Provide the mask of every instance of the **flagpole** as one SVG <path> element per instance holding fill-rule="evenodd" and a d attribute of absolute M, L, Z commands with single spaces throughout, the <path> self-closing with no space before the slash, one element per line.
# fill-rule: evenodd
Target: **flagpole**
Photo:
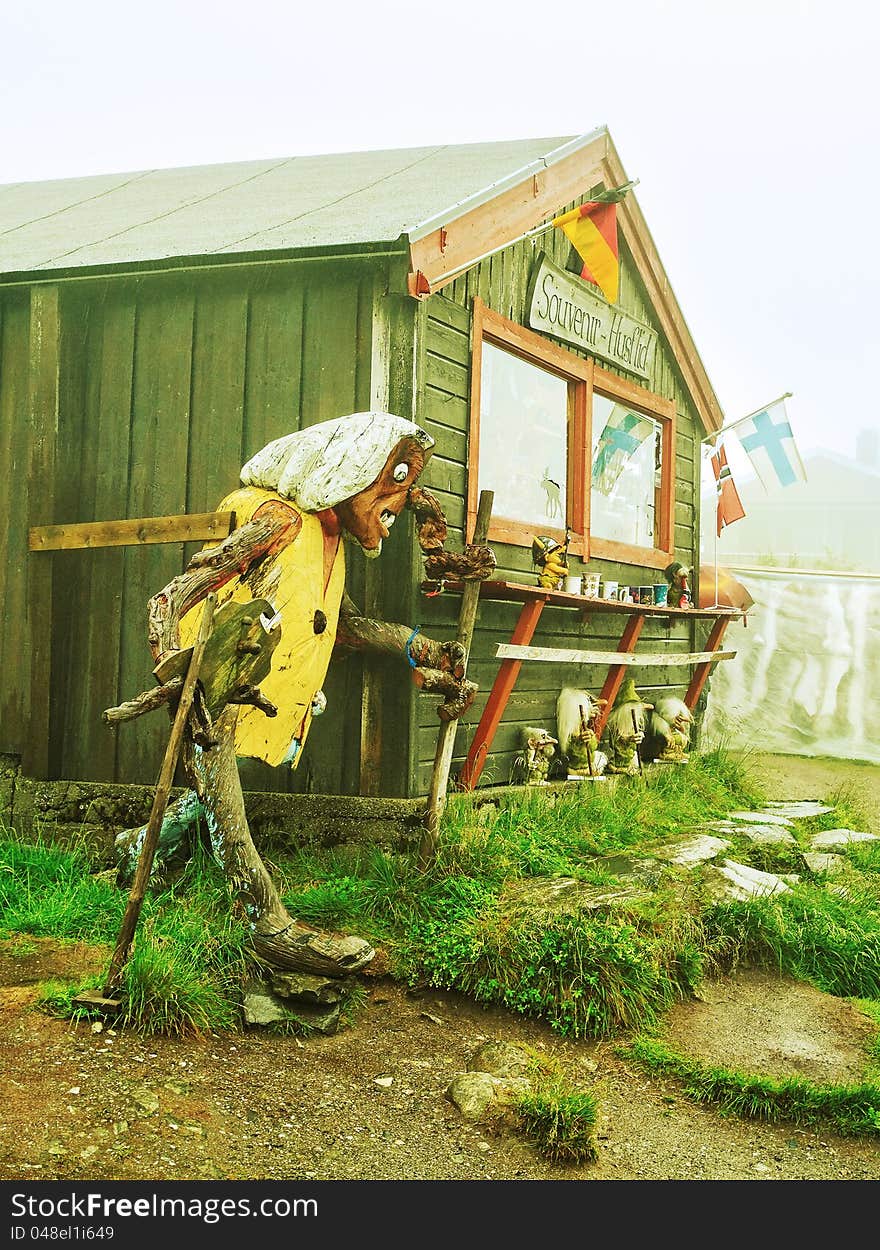
<path fill-rule="evenodd" d="M 725 425 L 701 439 L 701 443 L 707 443 L 711 442 L 714 447 L 714 441 L 723 434 L 728 432 L 755 416 L 771 408 L 777 404 L 793 396 L 793 392 L 787 392 L 770 402 L 762 405 L 761 407 L 729 424 Z"/>

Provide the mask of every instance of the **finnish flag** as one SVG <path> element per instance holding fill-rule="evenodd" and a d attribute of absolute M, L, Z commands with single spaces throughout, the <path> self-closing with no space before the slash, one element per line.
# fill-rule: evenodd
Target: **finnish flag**
<path fill-rule="evenodd" d="M 736 424 L 735 432 L 765 490 L 770 490 L 775 486 L 785 487 L 806 479 L 806 472 L 794 439 L 783 401 L 778 402 Z"/>

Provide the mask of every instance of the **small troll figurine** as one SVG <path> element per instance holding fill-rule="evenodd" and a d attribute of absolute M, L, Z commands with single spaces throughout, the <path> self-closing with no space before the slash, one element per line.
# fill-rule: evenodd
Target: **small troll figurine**
<path fill-rule="evenodd" d="M 565 542 L 561 543 L 549 536 L 538 536 L 532 539 L 532 553 L 533 563 L 540 571 L 538 575 L 538 584 L 545 588 L 558 590 L 563 588 L 566 575 L 569 573 L 568 557 L 569 534 L 567 530 Z"/>
<path fill-rule="evenodd" d="M 547 783 L 557 744 L 557 740 L 551 736 L 547 730 L 536 727 L 527 727 L 522 730 L 522 749 L 514 758 L 511 777 L 511 781 L 518 784 L 543 785 Z"/>
<path fill-rule="evenodd" d="M 606 700 L 593 698 L 589 691 L 563 686 L 557 700 L 557 729 L 560 752 L 567 763 L 569 779 L 585 777 L 601 777 L 608 762 L 606 754 L 598 749 L 598 739 L 595 728 L 601 710 L 606 704 Z"/>
<path fill-rule="evenodd" d="M 607 772 L 615 774 L 637 775 L 641 768 L 640 748 L 645 736 L 646 713 L 651 710 L 653 705 L 644 702 L 637 693 L 633 677 L 628 677 L 621 688 L 606 722 L 602 743 L 608 754 Z"/>
<path fill-rule="evenodd" d="M 201 707 L 198 730 L 183 741 L 183 764 L 192 791 L 170 805 L 160 838 L 159 853 L 191 835 L 197 817 L 207 826 L 213 852 L 224 868 L 232 896 L 248 920 L 254 949 L 268 962 L 287 969 L 340 977 L 364 967 L 376 953 L 362 938 L 313 930 L 290 916 L 251 838 L 235 757 L 243 756 L 293 768 L 299 764 L 313 718 L 325 703 L 321 689 L 334 648 L 398 655 L 421 688 L 442 694 L 441 716 L 454 720 L 471 705 L 477 686 L 464 680 L 464 650 L 457 642 L 436 642 L 406 625 L 365 619 L 345 592 L 346 545 L 358 546 L 369 559 L 377 556 L 432 451 L 433 439 L 414 422 L 376 410 L 326 421 L 269 443 L 242 467 L 241 486 L 221 502 L 218 510 L 235 512 L 236 528 L 227 538 L 195 555 L 186 570 L 155 595 L 149 603 L 149 643 L 158 674 L 174 664 L 174 655 L 194 642 L 205 596 L 218 593 L 217 621 L 227 604 L 253 605 L 244 628 L 256 633 L 256 616 L 273 650 L 271 668 L 261 682 L 233 692 L 211 708 Z M 121 881 L 134 870 L 145 830 L 126 830 L 116 839 Z"/>
<path fill-rule="evenodd" d="M 664 575 L 670 585 L 667 602 L 672 607 L 685 609 L 692 607 L 692 597 L 688 582 L 691 575 L 691 570 L 677 562 L 673 562 L 664 569 Z"/>
<path fill-rule="evenodd" d="M 673 695 L 662 695 L 656 698 L 655 704 L 647 719 L 642 755 L 644 762 L 686 763 L 693 720 L 692 714 L 682 699 Z"/>

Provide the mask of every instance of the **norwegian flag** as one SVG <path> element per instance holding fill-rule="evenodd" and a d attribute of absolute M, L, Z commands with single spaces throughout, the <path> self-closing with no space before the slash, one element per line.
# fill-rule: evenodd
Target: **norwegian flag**
<path fill-rule="evenodd" d="M 746 514 L 740 499 L 728 464 L 724 447 L 720 445 L 710 458 L 717 489 L 717 505 L 716 532 L 719 537 L 723 527 L 744 518 Z"/>

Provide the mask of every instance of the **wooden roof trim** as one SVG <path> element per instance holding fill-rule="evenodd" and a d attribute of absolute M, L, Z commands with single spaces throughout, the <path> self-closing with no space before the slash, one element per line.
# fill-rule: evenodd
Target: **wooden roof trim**
<path fill-rule="evenodd" d="M 555 214 L 561 204 L 566 204 L 584 193 L 585 187 L 601 180 L 601 165 L 607 149 L 608 134 L 601 130 L 594 140 L 490 199 L 411 242 L 411 271 L 408 282 L 410 295 L 421 297 L 442 289 L 452 278 L 443 276 L 471 264 L 484 254 L 514 241 Z"/>
<path fill-rule="evenodd" d="M 608 186 L 619 186 L 628 178 L 608 132 L 602 129 L 595 139 L 548 167 L 410 243 L 409 295 L 422 299 L 438 291 L 487 254 L 518 240 L 528 231 L 544 223 L 563 206 L 581 197 L 589 187 L 601 182 Z M 618 221 L 658 320 L 706 431 L 718 430 L 723 423 L 723 413 L 670 284 L 643 215 L 632 192 L 620 206 Z"/>

